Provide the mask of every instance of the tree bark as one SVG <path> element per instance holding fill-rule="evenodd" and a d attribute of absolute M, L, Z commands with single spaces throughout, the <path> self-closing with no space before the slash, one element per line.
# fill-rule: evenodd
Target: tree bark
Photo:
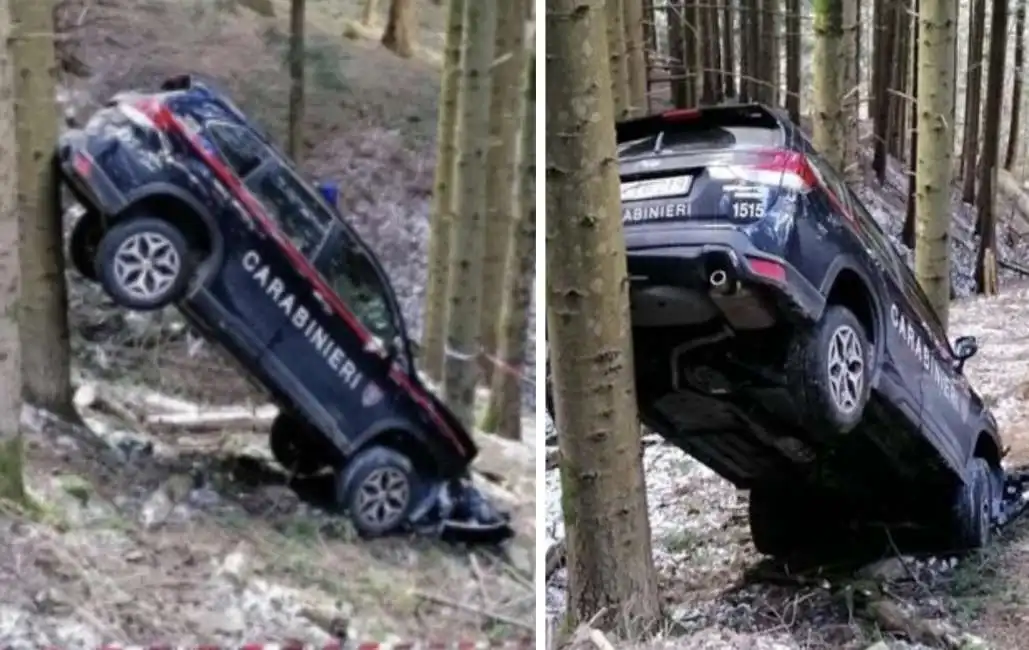
<path fill-rule="evenodd" d="M 801 123 L 801 104 L 800 100 L 801 88 L 801 69 L 802 65 L 800 0 L 786 0 L 785 32 L 786 68 L 786 94 L 785 105 L 792 121 L 797 124 Z"/>
<path fill-rule="evenodd" d="M 1001 115 L 1003 104 L 1003 92 L 1008 14 L 1007 0 L 994 0 L 992 10 L 990 29 L 989 62 L 985 108 L 983 116 L 983 141 L 978 173 L 979 192 L 977 198 L 978 227 L 980 239 L 976 268 L 977 291 L 991 295 L 996 293 L 996 254 L 997 250 L 996 233 L 996 217 L 994 209 L 994 193 L 996 170 L 999 164 L 999 147 Z"/>
<path fill-rule="evenodd" d="M 725 72 L 723 77 L 724 83 L 723 94 L 726 99 L 734 99 L 737 95 L 736 72 L 737 61 L 735 43 L 736 38 L 733 0 L 723 0 L 722 13 L 721 38 L 723 50 L 722 54 L 723 68 Z M 798 2 L 800 0 L 787 0 Z"/>
<path fill-rule="evenodd" d="M 977 170 L 976 164 L 979 142 L 983 58 L 986 10 L 986 0 L 974 0 L 970 3 L 969 16 L 970 24 L 967 61 L 961 176 L 962 180 L 962 200 L 970 204 L 974 203 Z"/>
<path fill-rule="evenodd" d="M 753 43 L 760 43 L 762 39 L 760 14 L 761 8 L 760 0 L 739 0 L 740 4 L 741 24 L 741 38 L 740 42 L 741 64 L 741 97 L 743 101 L 760 101 L 763 95 L 762 74 L 759 49 L 749 45 Z"/>
<path fill-rule="evenodd" d="M 486 288 L 482 294 L 480 327 L 483 352 L 491 356 L 497 353 L 498 327 L 503 293 L 494 289 L 502 286 L 516 218 L 515 206 L 518 129 L 522 116 L 519 109 L 520 81 L 524 71 L 525 53 L 525 13 L 524 0 L 507 0 L 500 4 L 500 13 L 497 24 L 491 96 L 490 148 L 487 157 L 487 192 L 489 203 L 485 226 L 486 230 L 482 286 Z M 484 385 L 491 385 L 493 364 L 487 363 L 482 365 Z"/>
<path fill-rule="evenodd" d="M 607 35 L 609 47 L 609 58 L 611 71 L 612 93 L 615 109 L 615 119 L 620 121 L 628 117 L 630 104 L 629 97 L 629 79 L 626 59 L 625 26 L 624 20 L 625 16 L 623 0 L 606 0 L 605 4 L 607 23 Z"/>
<path fill-rule="evenodd" d="M 450 252 L 454 217 L 454 185 L 456 169 L 456 134 L 459 82 L 461 74 L 461 46 L 463 31 L 464 0 L 447 0 L 447 26 L 438 117 L 436 148 L 436 162 L 430 218 L 431 222 L 428 256 L 428 273 L 422 333 L 422 369 L 434 381 L 443 382 L 444 346 L 447 318 L 447 294 Z"/>
<path fill-rule="evenodd" d="M 305 105 L 304 73 L 305 67 L 305 0 L 291 0 L 289 54 L 289 65 L 290 85 L 288 105 L 289 107 L 287 153 L 296 162 L 300 161 L 302 142 Z"/>
<path fill-rule="evenodd" d="M 22 404 L 22 376 L 18 320 L 20 285 L 20 250 L 17 172 L 17 146 L 15 124 L 14 89 L 14 72 L 12 67 L 10 45 L 12 24 L 7 2 L 0 2 L 0 499 L 25 504 L 27 500 L 23 475 L 23 458 L 20 419 Z"/>
<path fill-rule="evenodd" d="M 921 0 L 919 5 L 917 105 L 918 109 L 918 141 L 915 165 L 916 183 L 915 273 L 919 283 L 942 322 L 946 327 L 950 294 L 949 267 L 950 192 L 953 164 L 952 85 L 956 82 L 952 48 L 956 33 L 956 4 L 950 0 Z"/>
<path fill-rule="evenodd" d="M 845 52 L 843 46 L 843 0 L 815 0 L 813 7 L 814 50 L 812 55 L 813 77 L 813 145 L 837 171 L 843 170 L 845 161 L 845 127 L 841 99 L 841 84 L 843 76 L 840 70 L 840 61 Z"/>
<path fill-rule="evenodd" d="M 647 70 L 644 46 L 644 32 L 643 28 L 644 16 L 642 0 L 623 0 L 625 35 L 626 64 L 628 76 L 629 95 L 628 108 L 630 116 L 641 116 L 646 114 L 647 76 Z"/>
<path fill-rule="evenodd" d="M 919 70 L 918 36 L 920 27 L 918 20 L 911 20 L 912 33 L 910 38 L 915 45 L 910 54 L 912 59 L 911 74 L 911 90 L 910 95 L 915 97 L 909 108 L 911 130 L 905 167 L 908 171 L 907 184 L 905 220 L 902 229 L 901 240 L 910 250 L 915 250 L 916 226 L 916 201 L 918 176 L 915 171 L 918 147 L 920 117 L 917 93 Z M 919 4 L 920 0 L 913 0 L 914 14 L 918 15 Z M 902 137 L 901 142 L 906 140 Z M 901 105 L 906 106 L 902 101 Z"/>
<path fill-rule="evenodd" d="M 839 170 L 846 182 L 853 183 L 860 181 L 861 175 L 859 152 L 859 112 L 860 106 L 859 77 L 859 61 L 860 57 L 859 28 L 860 20 L 858 0 L 843 0 L 843 61 L 840 67 L 843 77 L 841 83 L 841 107 L 844 130 L 844 143 L 843 166 Z"/>
<path fill-rule="evenodd" d="M 672 102 L 675 107 L 682 108 L 690 106 L 692 101 L 687 77 L 686 60 L 686 42 L 684 38 L 685 27 L 684 18 L 684 0 L 669 0 L 666 6 L 667 26 L 667 35 L 670 61 L 669 70 Z"/>
<path fill-rule="evenodd" d="M 602 0 L 552 0 L 546 4 L 547 99 L 546 104 L 546 212 L 562 218 L 547 220 L 547 314 L 557 418 L 562 459 L 561 475 L 568 562 L 568 623 L 572 628 L 606 610 L 608 619 L 653 624 L 661 615 L 652 557 L 633 378 L 625 255 L 621 228 L 619 184 L 613 128 L 613 107 L 605 61 L 606 44 Z"/>
<path fill-rule="evenodd" d="M 891 73 L 897 22 L 894 16 L 897 10 L 886 0 L 876 0 L 875 11 L 876 37 L 874 45 L 874 63 L 871 88 L 874 141 L 873 148 L 873 169 L 880 185 L 884 184 L 887 164 L 887 147 L 889 138 L 891 109 L 894 101 L 890 92 L 892 77 Z"/>
<path fill-rule="evenodd" d="M 1016 11 L 1015 43 L 1014 56 L 1014 78 L 1012 86 L 1010 123 L 1004 168 L 1010 171 L 1014 164 L 1017 155 L 1016 146 L 1021 137 L 1021 122 L 1020 115 L 1021 111 L 1024 67 L 1024 49 L 1026 14 L 1026 0 L 1018 0 Z"/>
<path fill-rule="evenodd" d="M 52 158 L 56 143 L 58 111 L 55 104 L 55 82 L 56 66 L 53 34 L 55 29 L 52 7 L 37 0 L 12 0 L 9 5 L 13 27 L 12 52 L 15 71 L 15 112 L 18 149 L 18 212 L 22 220 L 20 230 L 21 293 L 19 323 L 21 330 L 21 360 L 24 385 L 24 399 L 31 404 L 73 421 L 79 419 L 72 404 L 71 359 L 68 320 L 68 304 L 63 247 L 62 214 L 59 205 L 59 183 L 56 165 Z"/>
<path fill-rule="evenodd" d="M 521 369 L 527 340 L 529 310 L 532 304 L 535 267 L 536 216 L 535 206 L 535 59 L 530 51 L 525 67 L 523 89 L 518 188 L 520 217 L 507 261 L 503 284 L 498 356 L 507 366 L 507 370 L 494 372 L 486 421 L 492 424 L 492 430 L 506 438 L 519 439 L 521 435 L 521 418 L 522 378 L 513 372 Z"/>
<path fill-rule="evenodd" d="M 499 0 L 474 0 L 465 3 L 461 85 L 458 98 L 457 165 L 455 196 L 455 225 L 447 294 L 450 316 L 447 325 L 447 353 L 444 363 L 444 393 L 446 402 L 465 426 L 473 428 L 475 392 L 478 381 L 481 339 L 480 314 L 485 238 L 485 223 L 488 200 L 486 188 L 486 169 L 491 113 L 491 68 L 493 64 Z"/>
<path fill-rule="evenodd" d="M 381 44 L 401 58 L 409 58 L 413 56 L 416 33 L 416 27 L 415 6 L 413 0 L 391 0 L 386 27 L 381 40 Z"/>

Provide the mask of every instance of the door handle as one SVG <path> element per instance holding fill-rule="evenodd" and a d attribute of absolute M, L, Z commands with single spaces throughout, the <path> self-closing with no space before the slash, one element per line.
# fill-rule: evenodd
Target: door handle
<path fill-rule="evenodd" d="M 320 292 L 316 291 L 312 291 L 312 295 L 315 300 L 315 302 L 319 304 L 322 310 L 327 314 L 331 313 L 331 309 L 326 299 Z"/>

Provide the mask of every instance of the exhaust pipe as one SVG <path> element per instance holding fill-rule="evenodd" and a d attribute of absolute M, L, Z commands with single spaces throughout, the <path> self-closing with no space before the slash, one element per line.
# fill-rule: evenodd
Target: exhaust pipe
<path fill-rule="evenodd" d="M 709 275 L 709 281 L 712 289 L 718 290 L 723 288 L 727 282 L 728 276 L 724 270 L 720 269 L 716 269 Z"/>

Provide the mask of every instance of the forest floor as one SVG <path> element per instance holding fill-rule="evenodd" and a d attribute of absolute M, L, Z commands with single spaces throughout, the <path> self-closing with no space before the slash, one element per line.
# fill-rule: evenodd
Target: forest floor
<path fill-rule="evenodd" d="M 747 521 L 747 495 L 653 433 L 645 436 L 644 465 L 655 559 L 664 603 L 675 632 L 637 647 L 641 650 L 685 647 L 714 650 L 908 649 L 941 648 L 956 650 L 1024 648 L 1029 634 L 1029 516 L 1005 529 L 991 549 L 967 558 L 898 556 L 889 552 L 859 570 L 830 571 L 799 586 L 771 568 L 751 544 Z M 970 297 L 974 243 L 969 241 L 972 211 L 955 200 L 952 279 L 961 298 L 951 305 L 950 328 L 953 335 L 973 334 L 979 338 L 980 352 L 967 366 L 967 375 L 993 409 L 1011 453 L 1005 462 L 1013 467 L 1029 463 L 1029 309 L 1029 283 L 1003 270 L 1001 295 L 987 299 Z M 905 181 L 898 167 L 891 167 L 885 189 L 870 180 L 859 193 L 889 233 L 897 235 L 902 227 Z M 563 536 L 560 514 L 560 482 L 556 471 L 549 471 L 546 480 L 546 536 L 549 544 Z M 888 594 L 886 615 L 871 620 L 855 605 L 855 590 L 870 588 Z M 1008 230 L 1006 205 L 1000 205 L 1002 259 L 1026 260 L 1026 243 Z M 564 603 L 564 573 L 561 569 L 549 582 L 547 593 L 548 619 L 559 617 Z M 898 626 L 911 632 L 910 621 L 930 622 L 911 637 L 881 624 L 906 616 L 915 616 Z M 574 646 L 591 647 L 587 639 Z"/>
<path fill-rule="evenodd" d="M 346 518 L 329 511 L 325 483 L 311 480 L 292 491 L 268 455 L 263 399 L 207 345 L 193 339 L 173 312 L 141 316 L 113 308 L 96 289 L 69 272 L 78 405 L 89 428 L 68 426 L 34 410 L 26 413 L 26 481 L 40 513 L 0 512 L 0 647 L 16 649 L 164 643 L 175 645 L 265 643 L 297 639 L 314 644 L 341 637 L 356 641 L 493 639 L 533 637 L 535 596 L 533 586 L 535 483 L 532 419 L 527 410 L 524 442 L 483 441 L 476 479 L 499 506 L 512 512 L 517 536 L 503 551 L 460 548 L 425 538 L 357 539 Z M 433 3 L 420 3 L 420 57 L 401 60 L 352 25 L 359 3 L 308 3 L 308 103 L 303 170 L 314 177 L 343 180 L 340 206 L 388 267 L 411 329 L 419 331 L 439 75 L 442 13 Z M 276 17 L 261 18 L 232 0 L 91 0 L 72 10 L 75 54 L 90 67 L 89 77 L 66 80 L 60 99 L 81 118 L 116 90 L 152 86 L 173 73 L 200 72 L 220 82 L 275 138 L 284 133 L 288 82 L 285 64 L 289 3 L 275 0 Z M 256 408 L 256 419 L 202 433 L 150 422 L 159 412 L 198 412 L 225 406 Z"/>

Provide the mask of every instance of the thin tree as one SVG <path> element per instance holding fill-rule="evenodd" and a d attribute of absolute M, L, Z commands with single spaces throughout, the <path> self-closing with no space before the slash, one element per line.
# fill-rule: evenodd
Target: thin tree
<path fill-rule="evenodd" d="M 506 365 L 506 370 L 494 373 L 485 421 L 491 425 L 485 428 L 508 438 L 517 439 L 521 437 L 521 416 L 522 380 L 513 370 L 521 368 L 527 340 L 529 310 L 532 302 L 535 261 L 536 220 L 535 207 L 535 58 L 531 51 L 525 66 L 523 91 L 518 183 L 519 211 L 521 215 L 512 242 L 512 249 L 507 258 L 507 268 L 504 274 L 503 299 L 499 324 L 499 347 L 497 355 Z"/>
<path fill-rule="evenodd" d="M 1014 57 L 1014 76 L 1011 94 L 1011 113 L 1007 147 L 1004 165 L 1005 169 L 1011 170 L 1015 162 L 1017 144 L 1020 138 L 1020 117 L 1023 85 L 1022 78 L 1024 71 L 1024 48 L 1026 17 L 1026 0 L 1018 0 L 1016 11 L 1016 17 Z"/>
<path fill-rule="evenodd" d="M 515 175 L 517 162 L 518 128 L 522 116 L 519 109 L 520 81 L 524 69 L 525 53 L 525 8 L 523 0 L 507 0 L 501 4 L 497 25 L 491 95 L 490 147 L 487 158 L 487 192 L 489 203 L 486 220 L 483 285 L 481 308 L 481 327 L 482 349 L 486 355 L 495 356 L 497 347 L 497 330 L 503 293 L 494 289 L 503 285 L 505 269 L 516 218 L 515 205 Z M 489 385 L 492 380 L 493 364 L 486 362 L 482 367 L 484 384 Z"/>
<path fill-rule="evenodd" d="M 546 3 L 546 193 L 547 213 L 562 217 L 547 219 L 547 321 L 559 443 L 562 456 L 561 475 L 568 562 L 568 623 L 573 627 L 605 611 L 642 624 L 657 622 L 660 612 L 644 486 L 632 366 L 625 257 L 620 216 L 620 202 L 608 65 L 602 65 L 607 51 L 603 0 L 552 0 Z"/>
<path fill-rule="evenodd" d="M 448 349 L 444 364 L 444 399 L 460 420 L 468 427 L 474 426 L 475 391 L 478 382 L 481 339 L 481 322 L 480 313 L 486 214 L 487 210 L 486 169 L 490 123 L 491 99 L 490 72 L 493 62 L 499 0 L 471 0 L 465 4 L 461 83 L 458 100 L 460 119 L 457 137 L 457 169 L 455 195 L 455 225 L 447 294 L 449 309 L 446 340 Z"/>
<path fill-rule="evenodd" d="M 289 68 L 290 84 L 288 104 L 288 132 L 287 153 L 295 161 L 299 161 L 301 153 L 305 104 L 304 74 L 305 60 L 305 26 L 306 0 L 291 0 L 289 51 Z"/>
<path fill-rule="evenodd" d="M 374 21 L 378 3 L 378 0 L 364 0 L 362 8 L 362 14 L 361 23 L 366 26 L 372 25 Z"/>
<path fill-rule="evenodd" d="M 629 112 L 631 116 L 637 116 L 645 114 L 646 110 L 647 80 L 647 67 L 644 44 L 644 9 L 642 0 L 623 0 L 625 32 L 625 46 L 629 93 Z"/>
<path fill-rule="evenodd" d="M 974 203 L 977 171 L 976 163 L 979 144 L 980 113 L 981 107 L 982 75 L 985 29 L 986 0 L 973 0 L 969 5 L 969 17 L 970 25 L 968 45 L 964 116 L 961 169 L 962 185 L 962 200 L 968 203 Z"/>
<path fill-rule="evenodd" d="M 444 345 L 447 317 L 447 292 L 453 221 L 453 211 L 459 83 L 461 72 L 461 48 L 463 29 L 464 0 L 448 0 L 446 33 L 436 141 L 436 163 L 430 219 L 431 224 L 428 255 L 428 274 L 424 310 L 422 341 L 422 369 L 434 381 L 443 381 Z"/>
<path fill-rule="evenodd" d="M 629 92 L 630 88 L 627 62 L 625 37 L 626 33 L 623 0 L 606 0 L 605 4 L 607 23 L 607 36 L 609 45 L 610 77 L 612 81 L 612 94 L 614 102 L 616 120 L 621 120 L 627 118 L 629 114 L 630 102 Z"/>
<path fill-rule="evenodd" d="M 22 377 L 18 320 L 20 284 L 20 248 L 17 173 L 17 151 L 14 99 L 14 80 L 10 48 L 12 23 L 7 2 L 0 1 L 0 499 L 25 504 L 26 496 L 23 474 L 23 456 L 20 421 L 22 402 Z"/>
<path fill-rule="evenodd" d="M 785 14 L 786 93 L 785 105 L 792 121 L 800 125 L 800 106 L 802 54 L 801 39 L 800 0 L 785 0 Z"/>
<path fill-rule="evenodd" d="M 381 44 L 401 58 L 409 58 L 413 55 L 416 32 L 415 4 L 413 0 L 392 0 L 389 9 L 386 28 L 381 39 Z"/>
<path fill-rule="evenodd" d="M 953 168 L 952 86 L 955 82 L 953 50 L 956 34 L 956 4 L 950 0 L 920 0 L 919 7 L 917 100 L 919 113 L 917 154 L 915 164 L 916 191 L 915 210 L 915 273 L 920 285 L 945 327 L 947 320 L 950 294 L 949 267 L 950 190 Z"/>
<path fill-rule="evenodd" d="M 839 169 L 849 183 L 860 181 L 859 149 L 859 113 L 861 101 L 860 92 L 860 9 L 859 0 L 843 0 L 843 56 L 840 68 L 843 75 L 841 91 L 842 93 L 841 106 L 844 128 L 844 167 Z"/>
<path fill-rule="evenodd" d="M 870 96 L 873 121 L 873 156 L 872 167 L 880 185 L 884 184 L 887 164 L 887 149 L 889 139 L 891 108 L 895 100 L 890 93 L 893 68 L 892 64 L 897 22 L 894 16 L 897 10 L 896 3 L 888 0 L 876 0 L 874 8 L 875 27 L 873 49 L 873 64 Z"/>
<path fill-rule="evenodd" d="M 976 272 L 977 290 L 991 296 L 997 292 L 996 244 L 996 217 L 993 206 L 996 171 L 1000 162 L 999 156 L 1000 125 L 1002 118 L 1003 92 L 1008 14 L 1007 0 L 994 0 L 991 15 L 988 71 L 986 99 L 983 121 L 983 143 L 978 172 L 979 192 L 977 198 L 978 228 L 980 236 L 980 243 L 977 255 Z"/>
<path fill-rule="evenodd" d="M 736 64 L 737 60 L 735 44 L 736 34 L 733 0 L 722 0 L 722 16 L 720 38 L 723 50 L 722 57 L 724 74 L 723 79 L 723 94 L 725 98 L 732 99 L 737 96 L 736 73 Z"/>
<path fill-rule="evenodd" d="M 669 74 L 671 81 L 671 89 L 672 101 L 675 106 L 681 108 L 688 107 L 693 103 L 693 99 L 690 86 L 688 82 L 686 65 L 687 57 L 686 43 L 684 37 L 684 0 L 669 0 L 665 6 L 667 29 L 667 36 L 669 51 Z"/>
<path fill-rule="evenodd" d="M 840 69 L 840 59 L 845 54 L 843 44 L 843 0 L 815 0 L 813 7 L 814 50 L 812 55 L 813 75 L 813 145 L 835 169 L 840 170 L 844 168 L 846 150 L 844 117 L 842 109 L 842 92 L 841 83 L 843 79 Z"/>
<path fill-rule="evenodd" d="M 13 26 L 11 45 L 15 70 L 15 112 L 18 149 L 18 211 L 22 221 L 20 232 L 22 288 L 19 319 L 22 335 L 22 366 L 25 401 L 67 419 L 79 419 L 72 404 L 71 359 L 68 320 L 68 301 L 64 267 L 62 219 L 59 203 L 57 168 L 52 159 L 57 137 L 55 86 L 54 14 L 50 5 L 33 0 L 11 0 L 9 4 Z"/>
<path fill-rule="evenodd" d="M 911 131 L 908 141 L 908 152 L 907 157 L 909 173 L 907 179 L 906 207 L 905 218 L 901 235 L 902 243 L 911 250 L 916 250 L 916 198 L 918 190 L 917 184 L 919 180 L 915 170 L 918 153 L 919 128 L 922 120 L 917 95 L 919 72 L 919 60 L 918 37 L 921 27 L 918 20 L 911 20 L 912 39 L 915 44 L 911 52 L 910 95 L 915 96 L 909 107 L 909 120 Z M 918 15 L 920 0 L 913 0 L 914 15 Z M 899 141 L 905 142 L 902 136 Z"/>

